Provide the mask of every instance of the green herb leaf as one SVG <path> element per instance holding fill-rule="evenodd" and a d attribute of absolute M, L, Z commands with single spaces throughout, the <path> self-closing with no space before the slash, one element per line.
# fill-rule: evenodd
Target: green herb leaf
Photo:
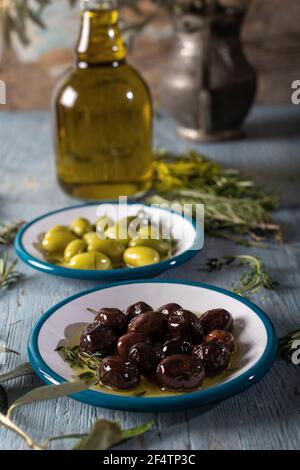
<path fill-rule="evenodd" d="M 8 256 L 5 252 L 4 256 L 0 255 L 0 290 L 8 288 L 19 281 L 21 274 L 17 271 L 15 269 L 16 263 L 17 265 L 17 260 L 15 260 L 11 263 L 9 264 L 8 260 Z"/>
<path fill-rule="evenodd" d="M 220 259 L 214 258 L 208 260 L 207 265 L 208 269 L 210 272 L 223 269 L 222 268 L 236 263 L 238 267 L 247 266 L 248 270 L 241 275 L 240 280 L 240 285 L 231 287 L 231 289 L 235 294 L 244 295 L 247 293 L 255 294 L 263 288 L 268 289 L 274 289 L 279 283 L 271 277 L 260 258 L 248 255 L 237 255 L 235 256 L 226 256 Z"/>
<path fill-rule="evenodd" d="M 15 379 L 21 377 L 33 374 L 34 372 L 30 364 L 29 363 L 25 363 L 8 372 L 0 375 L 0 383 L 1 383 Z"/>
<path fill-rule="evenodd" d="M 55 385 L 49 385 L 37 388 L 31 391 L 24 395 L 13 403 L 10 407 L 8 411 L 8 417 L 11 418 L 13 411 L 18 407 L 26 405 L 31 403 L 55 399 L 61 397 L 78 393 L 89 388 L 91 384 L 90 382 L 76 381 L 78 382 L 65 382 L 61 384 Z"/>
<path fill-rule="evenodd" d="M 4 388 L 0 385 L 0 413 L 6 414 L 8 409 L 8 399 L 7 394 Z"/>
<path fill-rule="evenodd" d="M 80 369 L 86 367 L 94 371 L 98 371 L 101 361 L 101 357 L 97 354 L 89 355 L 82 351 L 79 345 L 76 345 L 72 347 L 67 347 L 61 346 L 56 349 L 57 352 L 61 352 L 65 361 L 69 363 L 71 367 L 75 367 Z"/>

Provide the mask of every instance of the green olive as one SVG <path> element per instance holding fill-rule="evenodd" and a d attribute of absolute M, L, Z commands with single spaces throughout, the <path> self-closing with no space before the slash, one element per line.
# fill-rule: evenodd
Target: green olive
<path fill-rule="evenodd" d="M 170 251 L 170 244 L 166 241 L 147 238 L 148 239 L 146 239 L 138 237 L 130 241 L 129 246 L 132 247 L 143 246 L 152 248 L 158 252 L 161 257 L 164 257 L 168 255 Z"/>
<path fill-rule="evenodd" d="M 95 232 L 93 237 L 90 233 L 87 239 L 88 251 L 95 251 L 103 253 L 107 255 L 111 259 L 113 263 L 121 263 L 123 255 L 125 249 L 124 244 L 115 240 L 106 239 L 102 240 Z"/>
<path fill-rule="evenodd" d="M 110 260 L 105 254 L 98 252 L 89 252 L 87 253 L 78 254 L 71 258 L 69 263 L 69 267 L 76 269 L 95 270 L 105 270 L 112 269 L 112 265 Z"/>
<path fill-rule="evenodd" d="M 102 235 L 103 234 L 104 234 L 107 229 L 114 224 L 113 220 L 109 218 L 110 217 L 104 215 L 104 216 L 99 217 L 96 222 L 96 231 Z"/>
<path fill-rule="evenodd" d="M 54 226 L 48 230 L 47 234 L 50 233 L 62 232 L 66 233 L 70 233 L 70 228 L 66 226 L 58 225 L 56 225 Z"/>
<path fill-rule="evenodd" d="M 125 250 L 123 257 L 125 264 L 130 267 L 140 267 L 149 265 L 157 263 L 161 260 L 158 252 L 152 248 L 143 246 L 137 246 L 135 247 L 131 247 Z"/>
<path fill-rule="evenodd" d="M 77 238 L 69 231 L 50 231 L 46 233 L 42 241 L 42 247 L 45 252 L 52 254 L 63 253 L 67 245 Z"/>
<path fill-rule="evenodd" d="M 130 232 L 130 225 L 133 221 L 137 220 L 137 216 L 128 216 L 130 217 L 125 217 L 121 219 L 114 225 L 109 227 L 105 232 L 106 236 L 111 239 L 113 239 L 122 243 L 126 245 L 130 242 L 131 238 L 132 238 Z M 137 227 L 136 230 L 137 232 Z"/>
<path fill-rule="evenodd" d="M 79 237 L 83 237 L 84 234 L 93 230 L 93 227 L 91 223 L 85 218 L 75 218 L 70 225 L 70 228 L 73 233 L 77 236 Z"/>
<path fill-rule="evenodd" d="M 69 262 L 75 255 L 84 253 L 87 249 L 87 245 L 85 241 L 80 239 L 76 239 L 78 240 L 74 240 L 67 245 L 64 252 L 64 261 Z"/>
<path fill-rule="evenodd" d="M 140 229 L 138 231 L 138 237 L 146 239 L 153 239 L 157 240 L 162 239 L 162 232 L 161 227 L 154 225 L 147 225 L 140 227 Z"/>

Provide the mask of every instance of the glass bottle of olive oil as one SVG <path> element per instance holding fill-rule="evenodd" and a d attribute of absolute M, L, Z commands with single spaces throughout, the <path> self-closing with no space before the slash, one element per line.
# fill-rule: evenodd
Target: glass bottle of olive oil
<path fill-rule="evenodd" d="M 59 184 L 65 192 L 77 198 L 91 200 L 116 198 L 120 195 L 139 196 L 150 188 L 152 173 L 152 107 L 150 94 L 147 86 L 137 71 L 125 62 L 126 50 L 118 24 L 118 12 L 115 0 L 82 0 L 81 28 L 76 50 L 76 61 L 73 67 L 62 79 L 55 91 L 54 100 L 56 165 Z"/>

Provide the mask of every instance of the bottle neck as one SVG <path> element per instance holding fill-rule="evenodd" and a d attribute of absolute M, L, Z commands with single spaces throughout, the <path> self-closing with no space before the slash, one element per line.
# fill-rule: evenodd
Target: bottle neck
<path fill-rule="evenodd" d="M 124 60 L 126 54 L 126 50 L 118 24 L 118 15 L 117 4 L 115 0 L 85 0 L 82 2 L 81 15 L 81 24 L 79 37 L 76 50 L 77 54 L 77 60 L 78 66 L 83 68 L 92 65 L 107 63 L 118 63 Z"/>

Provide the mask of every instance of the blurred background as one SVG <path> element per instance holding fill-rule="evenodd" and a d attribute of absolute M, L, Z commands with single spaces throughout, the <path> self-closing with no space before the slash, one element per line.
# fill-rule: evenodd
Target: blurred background
<path fill-rule="evenodd" d="M 51 93 L 55 82 L 72 61 L 73 48 L 78 34 L 79 22 L 79 2 L 70 0 L 0 0 L 1 24 L 1 43 L 0 78 L 7 83 L 7 105 L 1 107 L 1 110 L 45 110 L 49 108 Z M 300 77 L 300 0 L 248 0 L 247 10 L 242 29 L 242 39 L 246 56 L 257 72 L 258 84 L 256 102 L 262 104 L 278 104 L 291 103 L 291 82 Z M 160 84 L 164 77 L 174 41 L 174 15 L 171 11 L 174 2 L 166 0 L 132 0 L 120 1 L 122 6 L 121 17 L 130 47 L 128 60 L 137 67 L 147 81 L 158 104 L 162 102 L 162 92 Z"/>

